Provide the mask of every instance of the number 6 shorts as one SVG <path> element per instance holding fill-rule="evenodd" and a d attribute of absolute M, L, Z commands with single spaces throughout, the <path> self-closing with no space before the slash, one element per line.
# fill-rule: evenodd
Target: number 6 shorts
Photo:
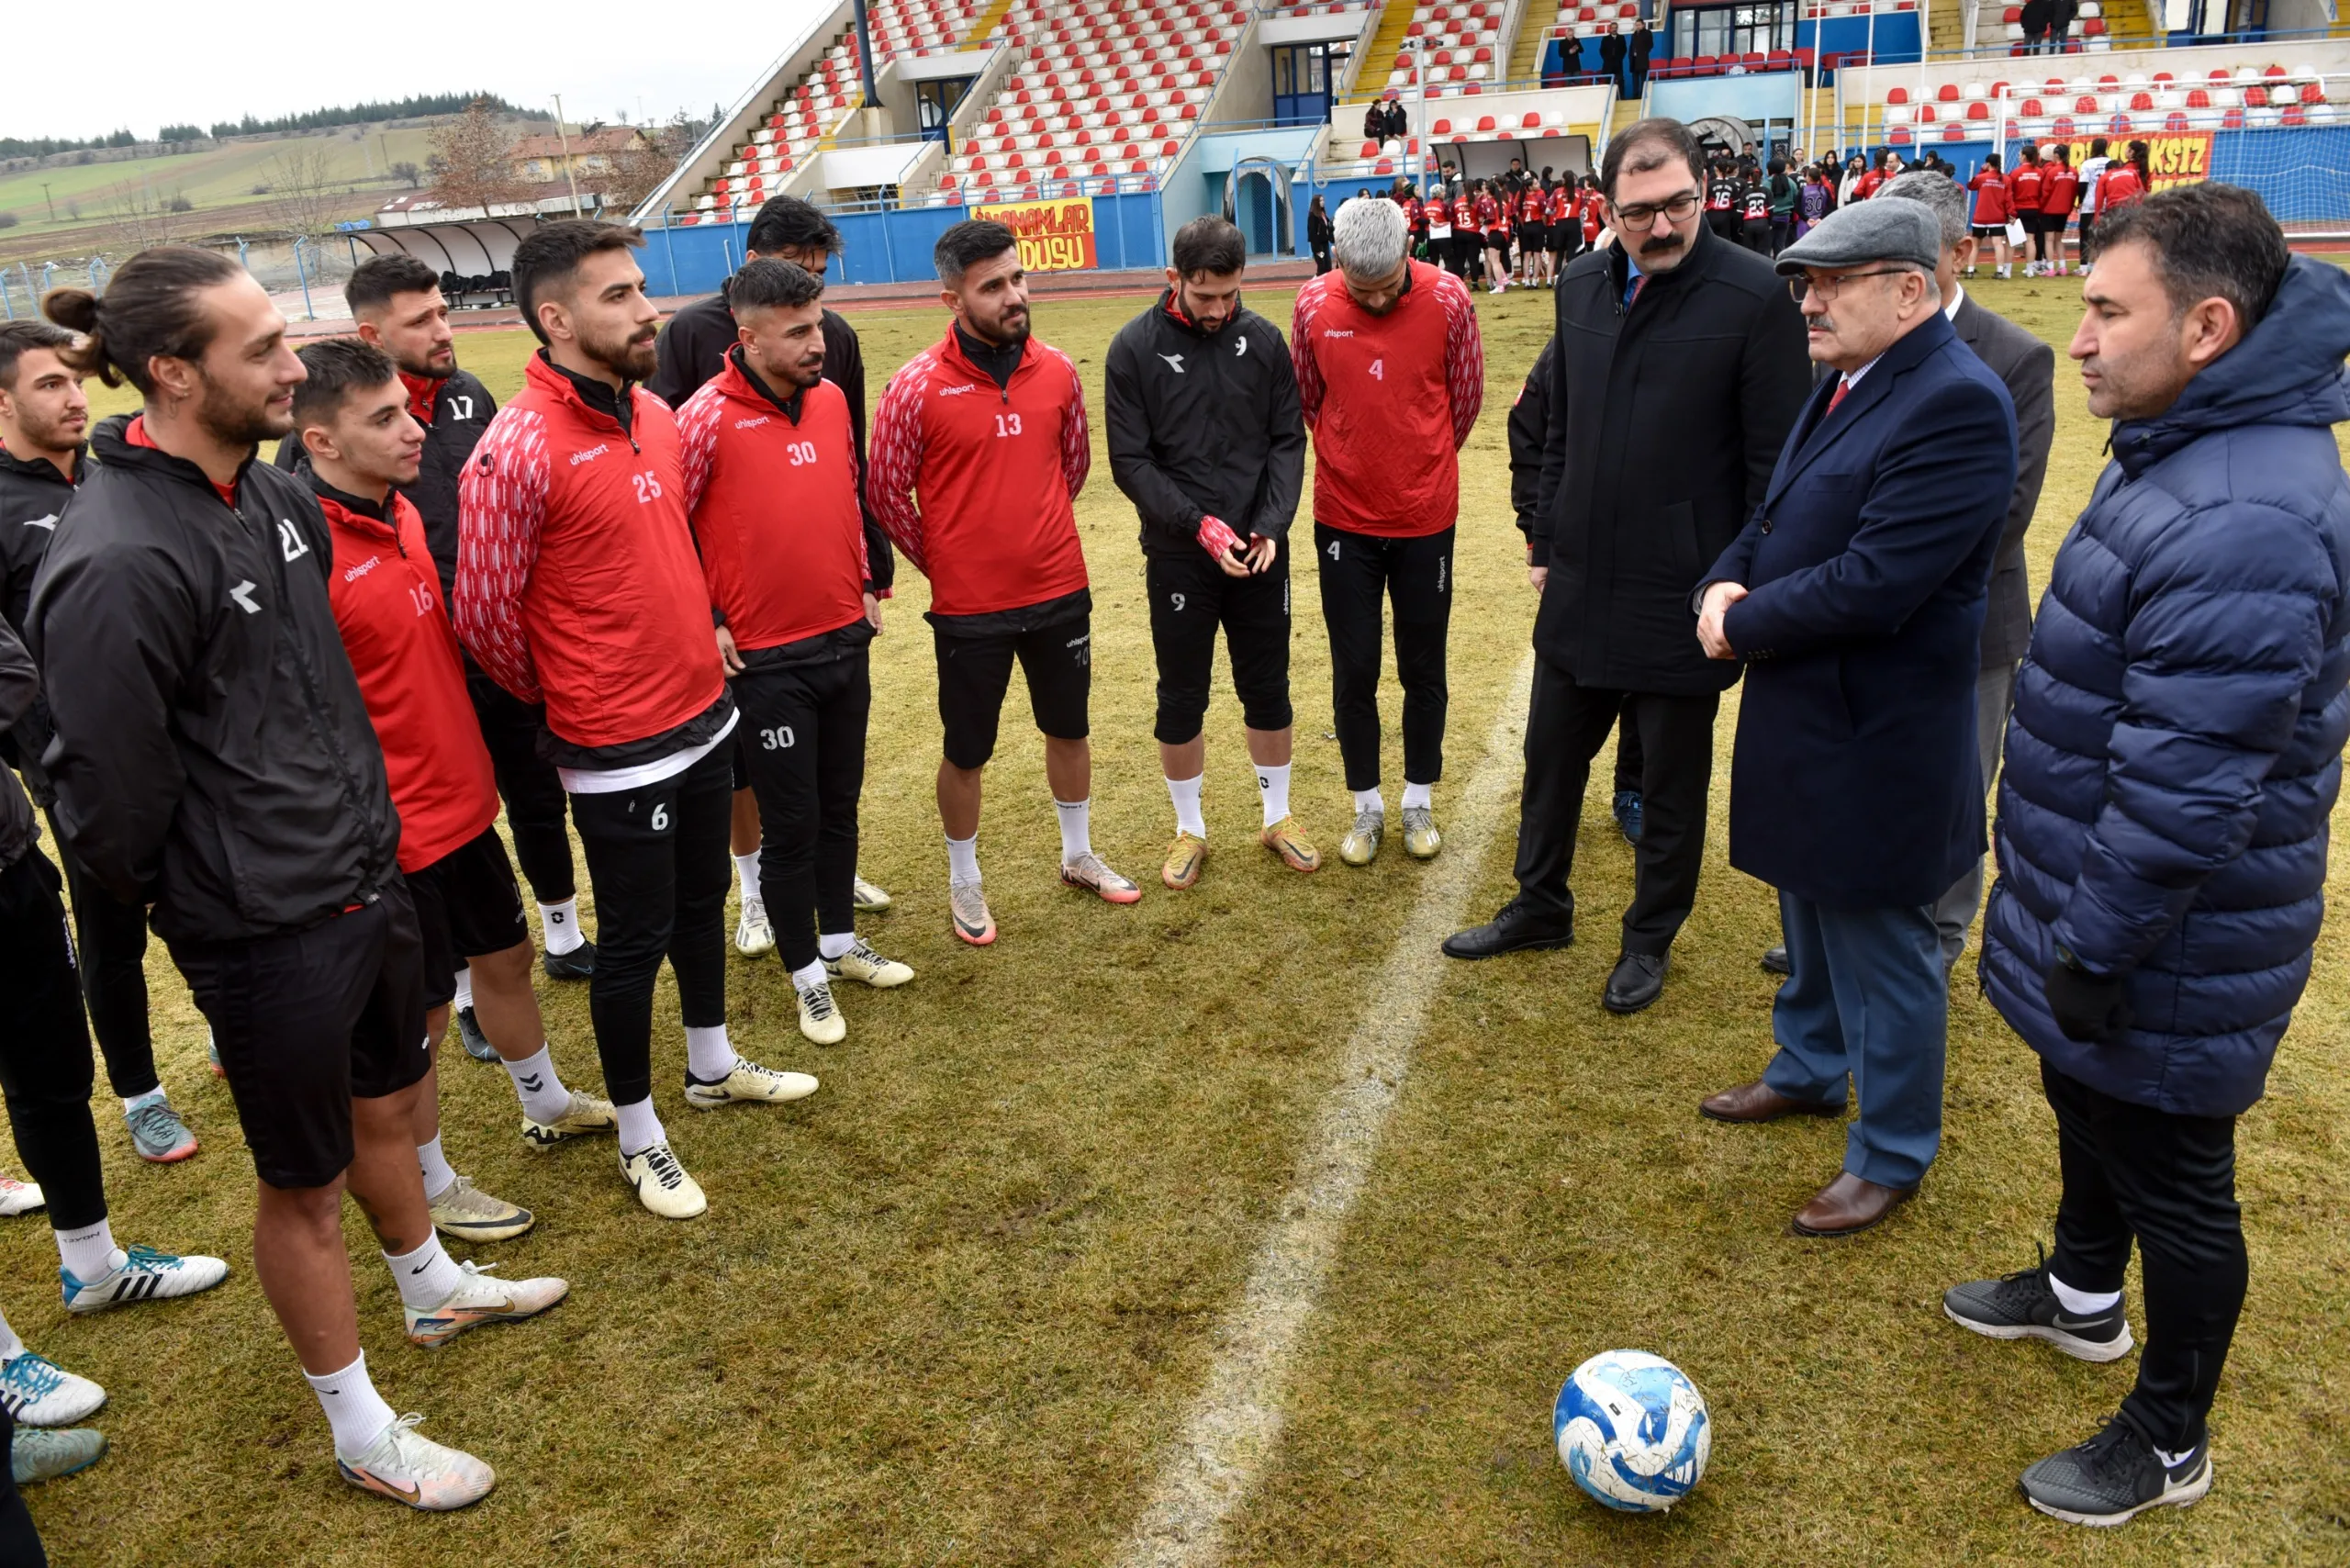
<path fill-rule="evenodd" d="M 1267 572 L 1244 578 L 1229 577 L 1204 551 L 1146 557 L 1151 630 L 1158 673 L 1155 737 L 1162 744 L 1181 745 L 1201 734 L 1210 696 L 1215 633 L 1223 627 L 1236 691 L 1248 729 L 1278 732 L 1292 723 L 1289 682 L 1291 588 L 1288 555 L 1285 548 Z"/>

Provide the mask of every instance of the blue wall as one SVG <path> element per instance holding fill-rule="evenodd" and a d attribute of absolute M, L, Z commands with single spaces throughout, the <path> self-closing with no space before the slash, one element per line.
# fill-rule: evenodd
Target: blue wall
<path fill-rule="evenodd" d="M 1728 115 L 1756 123 L 1771 119 L 1799 121 L 1801 73 L 1790 71 L 1742 76 L 1650 81 L 1648 113 L 1689 121 L 1709 117 Z"/>

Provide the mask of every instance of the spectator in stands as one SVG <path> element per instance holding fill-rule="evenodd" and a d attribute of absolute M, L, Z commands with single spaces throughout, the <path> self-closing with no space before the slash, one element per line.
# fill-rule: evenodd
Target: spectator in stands
<path fill-rule="evenodd" d="M 1689 596 L 1702 569 L 1738 532 L 1757 501 L 1809 383 L 1798 313 L 1765 263 L 1701 222 L 1706 160 L 1694 134 L 1677 120 L 1639 121 L 1609 142 L 1600 176 L 1619 244 L 1572 265 L 1556 292 L 1556 348 L 1540 484 L 1529 520 L 1531 578 L 1541 591 L 1516 868 L 1518 892 L 1489 923 L 1449 937 L 1443 950 L 1462 959 L 1564 945 L 1572 938 L 1572 863 L 1589 765 L 1628 709 L 1642 756 L 1637 888 L 1622 923 L 1621 954 L 1601 998 L 1608 1011 L 1634 1013 L 1661 994 L 1672 943 L 1694 905 L 1703 853 L 1715 716 L 1736 667 L 1707 659 L 1693 641 Z"/>
<path fill-rule="evenodd" d="M 1367 108 L 1363 128 L 1363 140 L 1374 143 L 1383 142 L 1385 136 L 1385 112 L 1382 102 L 1375 101 Z"/>
<path fill-rule="evenodd" d="M 1407 112 L 1398 98 L 1392 95 L 1387 103 L 1385 120 L 1386 134 L 1389 139 L 1406 139 L 1409 134 L 1409 121 Z"/>
<path fill-rule="evenodd" d="M 1760 1080 L 1709 1096 L 1699 1108 L 1713 1119 L 1752 1124 L 1796 1114 L 1841 1116 L 1851 1083 L 1860 1112 L 1848 1129 L 1843 1170 L 1795 1216 L 1798 1235 L 1848 1236 L 1876 1224 L 1915 1192 L 1939 1148 L 1948 998 L 1930 906 L 1984 850 L 1984 809 L 1974 722 L 1986 591 L 2017 473 L 2015 419 L 2008 391 L 1952 329 L 1934 276 L 1943 256 L 1941 225 L 1918 202 L 1873 201 L 1835 213 L 1775 263 L 1802 294 L 1812 359 L 1826 367 L 1748 524 L 1699 585 L 1698 638 L 1714 659 L 1747 661 L 1732 774 L 1730 863 L 1777 888 L 1793 971 L 1774 1005 L 1776 1052 Z"/>
<path fill-rule="evenodd" d="M 1627 57 L 1629 72 L 1629 95 L 1637 100 L 1642 95 L 1650 69 L 1655 40 L 1645 17 L 1638 20 L 1627 45 Z"/>
<path fill-rule="evenodd" d="M 1971 225 L 1974 245 L 1968 250 L 1964 274 L 1972 279 L 1980 248 L 1986 241 L 1994 247 L 1997 277 L 2009 279 L 2011 263 L 2008 224 L 2015 215 L 1998 153 L 1986 153 L 1982 169 L 1968 182 L 1968 190 L 1975 194 Z"/>
<path fill-rule="evenodd" d="M 2020 17 L 2027 54 L 2034 54 L 2048 51 L 2050 45 L 2050 29 L 2054 9 L 2053 0 L 2025 0 Z"/>
<path fill-rule="evenodd" d="M 1309 245 L 1317 275 L 1329 272 L 1332 265 L 1330 249 L 1332 228 L 1323 195 L 1317 193 L 1311 198 L 1306 222 Z"/>
<path fill-rule="evenodd" d="M 2095 138 L 2090 142 L 2088 155 L 2082 160 L 2077 169 L 2081 272 L 2088 274 L 2093 259 L 2093 241 L 2102 175 L 2111 161 L 2109 152 L 2109 142 L 2104 138 Z"/>
<path fill-rule="evenodd" d="M 1616 30 L 1612 21 L 1600 39 L 1599 52 L 1603 72 L 1607 80 L 1621 92 L 1625 85 L 1625 66 L 1628 51 L 1625 37 Z"/>
<path fill-rule="evenodd" d="M 2020 672 L 1996 834 L 2001 873 L 1986 920 L 1982 978 L 1987 999 L 2036 1053 L 2055 1121 L 2061 1191 L 2053 1250 L 2038 1268 L 1954 1287 L 1943 1298 L 1951 1317 L 1998 1338 L 2041 1338 L 2083 1361 L 2112 1361 L 2132 1347 L 2121 1294 L 2133 1241 L 2141 1255 L 2147 1332 L 2133 1388 L 2098 1434 L 2024 1471 L 2020 1487 L 2034 1507 L 2076 1523 L 2115 1526 L 2151 1506 L 2193 1504 L 2212 1484 L 2207 1423 L 2247 1288 L 2248 1261 L 2234 1183 L 2235 1119 L 2260 1100 L 2276 1047 L 2307 984 L 2327 900 L 2328 830 L 2350 718 L 2350 498 L 2333 429 L 2350 417 L 2341 370 L 2350 345 L 2350 280 L 2326 262 L 2295 255 L 2256 195 L 2199 182 L 2109 210 L 2071 354 L 2082 364 L 2091 415 L 2113 421 L 2109 468 L 2055 557 L 2043 614 Z"/>
<path fill-rule="evenodd" d="M 2079 180 L 2070 166 L 2070 148 L 2059 142 L 2050 147 L 2043 161 L 2038 239 L 2041 253 L 2040 275 L 2063 276 L 2069 270 L 2065 245 L 2072 211 L 2077 199 Z"/>
<path fill-rule="evenodd" d="M 2053 0 L 2047 51 L 2060 54 L 2065 50 L 2076 24 L 2079 10 L 2078 0 Z"/>

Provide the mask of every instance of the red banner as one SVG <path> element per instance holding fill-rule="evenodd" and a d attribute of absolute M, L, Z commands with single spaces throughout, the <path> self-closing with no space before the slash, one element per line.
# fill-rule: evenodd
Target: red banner
<path fill-rule="evenodd" d="M 1097 266 L 1093 213 L 1091 198 L 1078 197 L 977 207 L 972 209 L 973 218 L 999 221 L 1011 228 L 1018 240 L 1022 266 L 1030 273 L 1091 269 Z"/>

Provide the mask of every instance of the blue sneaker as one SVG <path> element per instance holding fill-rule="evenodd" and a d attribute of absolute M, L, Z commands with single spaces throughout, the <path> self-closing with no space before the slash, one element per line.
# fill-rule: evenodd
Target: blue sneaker
<path fill-rule="evenodd" d="M 201 1255 L 177 1256 L 139 1245 L 125 1249 L 123 1262 L 97 1280 L 85 1282 L 62 1267 L 59 1270 L 66 1310 L 80 1316 L 134 1303 L 190 1295 L 215 1287 L 228 1276 L 228 1264 L 220 1259 Z"/>
<path fill-rule="evenodd" d="M 456 1016 L 462 1045 L 470 1059 L 479 1062 L 497 1062 L 500 1058 L 479 1026 L 474 1008 L 469 1006 L 456 1010 Z"/>
<path fill-rule="evenodd" d="M 1618 790 L 1614 797 L 1613 813 L 1627 842 L 1635 845 L 1640 841 L 1643 823 L 1643 803 L 1641 792 L 1635 790 Z"/>
<path fill-rule="evenodd" d="M 19 1486 L 57 1479 L 78 1473 L 97 1462 L 106 1450 L 106 1439 L 95 1429 L 40 1430 L 23 1428 L 17 1432 L 11 1450 L 12 1479 Z"/>
<path fill-rule="evenodd" d="M 151 1163 L 171 1163 L 186 1159 L 198 1152 L 198 1142 L 169 1103 L 159 1096 L 140 1103 L 136 1109 L 126 1113 L 125 1120 L 139 1158 Z"/>

